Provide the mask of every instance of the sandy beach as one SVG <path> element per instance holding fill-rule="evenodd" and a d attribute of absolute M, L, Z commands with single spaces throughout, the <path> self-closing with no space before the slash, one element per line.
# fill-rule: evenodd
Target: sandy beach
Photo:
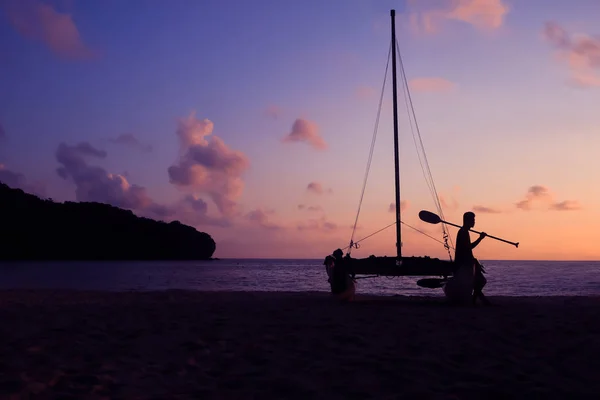
<path fill-rule="evenodd" d="M 211 292 L 191 292 L 177 291 L 138 293 L 55 291 L 1 291 L 0 296 L 0 398 L 144 399 L 149 398 L 256 399 L 271 398 L 343 398 L 478 399 L 489 398 L 596 398 L 600 392 L 600 298 L 490 298 L 497 305 L 489 308 L 458 308 L 445 305 L 442 298 L 376 297 L 358 296 L 355 304 L 336 303 L 327 293 Z"/>

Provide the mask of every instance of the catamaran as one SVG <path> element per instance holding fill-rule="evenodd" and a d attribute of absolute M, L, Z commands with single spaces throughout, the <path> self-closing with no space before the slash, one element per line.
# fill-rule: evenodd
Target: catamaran
<path fill-rule="evenodd" d="M 386 78 L 391 52 L 392 70 L 393 124 L 394 146 L 395 184 L 395 222 L 372 234 L 358 241 L 354 241 L 355 234 L 372 158 L 385 85 L 385 77 L 380 99 L 376 126 L 374 131 L 361 195 L 349 245 L 342 250 L 348 249 L 343 262 L 355 277 L 363 278 L 383 276 L 407 276 L 428 277 L 416 281 L 417 285 L 426 288 L 443 288 L 451 277 L 456 273 L 456 266 L 452 259 L 450 239 L 446 225 L 459 226 L 445 221 L 442 207 L 428 163 L 415 115 L 408 83 L 404 69 L 395 30 L 395 10 L 391 9 L 390 13 L 391 19 L 391 42 L 386 69 Z M 444 260 L 427 256 L 413 256 L 407 257 L 402 255 L 402 248 L 401 225 L 407 226 L 429 236 L 425 233 L 404 223 L 401 218 L 400 174 L 399 165 L 398 124 L 397 78 L 397 58 L 399 62 L 407 106 L 411 111 L 418 140 L 423 156 L 419 155 L 422 169 L 428 181 L 429 188 L 439 215 L 424 210 L 419 213 L 420 220 L 434 224 L 441 224 L 442 228 L 443 241 L 430 237 L 443 244 L 448 253 L 449 260 Z M 357 248 L 360 241 L 364 240 L 394 225 L 396 229 L 396 256 L 378 256 L 372 255 L 367 258 L 351 258 L 352 249 Z M 518 244 L 489 235 L 488 237 L 518 246 Z M 326 257 L 326 266 L 329 261 Z M 332 257 L 328 256 L 331 262 Z M 480 232 L 470 230 L 475 233 Z"/>

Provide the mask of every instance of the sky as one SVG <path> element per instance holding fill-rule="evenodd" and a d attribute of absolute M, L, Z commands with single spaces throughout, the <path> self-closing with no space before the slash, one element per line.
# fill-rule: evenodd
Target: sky
<path fill-rule="evenodd" d="M 351 241 L 390 48 L 390 9 L 396 9 L 396 33 L 423 144 L 446 220 L 460 225 L 464 211 L 476 212 L 476 229 L 520 244 L 518 248 L 487 238 L 474 251 L 480 259 L 600 260 L 600 190 L 596 184 L 600 163 L 600 115 L 597 110 L 600 103 L 600 3 L 596 0 L 383 0 L 277 1 L 179 0 L 167 1 L 0 0 L 0 182 L 55 201 L 97 201 L 129 209 L 138 215 L 166 221 L 178 220 L 210 234 L 217 242 L 216 258 L 322 258 Z M 401 85 L 399 89 L 399 131 L 402 217 L 403 254 L 447 258 L 440 225 L 428 224 L 418 219 L 419 210 L 436 211 L 435 196 L 430 193 L 419 162 Z M 356 241 L 394 222 L 394 174 L 391 75 L 388 70 L 373 159 L 354 237 Z M 365 240 L 352 256 L 395 255 L 395 229 L 391 227 Z M 458 229 L 447 228 L 453 240 Z"/>

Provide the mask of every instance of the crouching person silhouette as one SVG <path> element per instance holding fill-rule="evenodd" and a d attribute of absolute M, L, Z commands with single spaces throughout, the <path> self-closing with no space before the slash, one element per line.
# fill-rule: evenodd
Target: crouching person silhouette
<path fill-rule="evenodd" d="M 354 280 L 351 276 L 348 266 L 348 262 L 343 258 L 343 253 L 341 249 L 338 249 L 333 252 L 333 256 L 327 256 L 324 262 L 328 276 L 328 281 L 330 284 L 332 294 L 337 298 L 343 301 L 353 301 L 355 294 L 355 285 Z"/>

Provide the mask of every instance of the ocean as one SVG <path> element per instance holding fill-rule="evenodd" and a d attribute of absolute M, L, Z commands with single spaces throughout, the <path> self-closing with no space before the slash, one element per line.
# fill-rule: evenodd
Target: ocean
<path fill-rule="evenodd" d="M 226 259 L 212 261 L 84 262 L 0 262 L 0 289 L 69 289 L 123 291 L 141 291 L 174 289 L 220 291 L 330 291 L 322 260 L 246 259 Z M 600 295 L 600 262 L 580 261 L 569 262 L 559 261 L 481 261 L 486 268 L 488 283 L 484 291 L 487 295 L 518 296 L 547 296 Z M 383 295 L 442 296 L 442 289 L 429 289 L 418 287 L 415 283 L 418 277 L 378 277 L 358 280 L 357 293 Z"/>

